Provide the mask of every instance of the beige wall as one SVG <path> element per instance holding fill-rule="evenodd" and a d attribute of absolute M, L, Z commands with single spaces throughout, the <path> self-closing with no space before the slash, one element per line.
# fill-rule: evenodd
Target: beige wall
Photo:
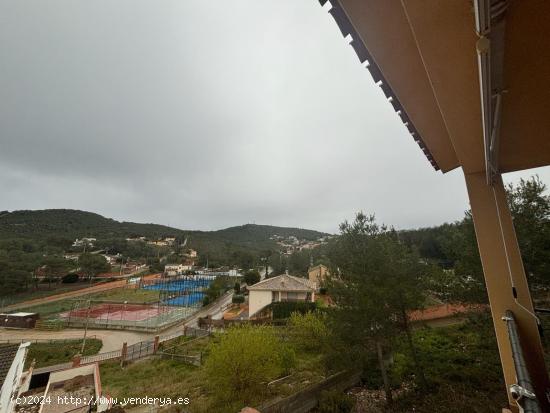
<path fill-rule="evenodd" d="M 252 316 L 260 310 L 269 305 L 272 301 L 272 291 L 260 291 L 252 290 L 249 294 L 249 316 Z"/>
<path fill-rule="evenodd" d="M 310 271 L 308 272 L 308 276 L 309 280 L 316 283 L 317 288 L 319 288 L 324 281 L 328 272 L 327 268 L 324 266 L 319 266 L 321 267 L 316 267 Z"/>
<path fill-rule="evenodd" d="M 249 294 L 249 317 L 253 316 L 258 312 L 273 302 L 273 293 L 276 297 L 274 301 L 285 301 L 289 300 L 291 301 L 298 300 L 315 302 L 315 293 L 311 291 L 309 300 L 307 300 L 307 292 L 298 292 L 289 294 L 287 291 L 263 291 L 251 290 Z"/>

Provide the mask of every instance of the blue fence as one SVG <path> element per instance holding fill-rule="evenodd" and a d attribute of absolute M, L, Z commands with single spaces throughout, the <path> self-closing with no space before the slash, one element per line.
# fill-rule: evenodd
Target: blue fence
<path fill-rule="evenodd" d="M 160 280 L 152 284 L 143 286 L 142 289 L 160 291 L 160 300 L 162 304 L 173 306 L 186 307 L 200 307 L 202 303 L 205 291 L 213 280 L 212 278 L 208 279 L 204 278 L 195 278 L 191 279 L 185 278 L 179 279 L 166 279 Z"/>

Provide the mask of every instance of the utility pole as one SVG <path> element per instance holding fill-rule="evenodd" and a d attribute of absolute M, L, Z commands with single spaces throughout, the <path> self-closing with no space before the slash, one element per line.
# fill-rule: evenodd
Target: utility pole
<path fill-rule="evenodd" d="M 88 302 L 88 306 L 86 316 L 85 328 L 84 332 L 83 341 L 81 349 L 81 356 L 82 354 L 83 356 L 85 347 L 87 334 L 89 320 L 89 316 L 91 305 L 91 299 L 89 299 Z"/>
<path fill-rule="evenodd" d="M 262 256 L 261 261 L 264 261 L 265 265 L 265 268 L 264 279 L 268 278 L 268 268 L 269 264 L 268 257 L 263 257 Z"/>

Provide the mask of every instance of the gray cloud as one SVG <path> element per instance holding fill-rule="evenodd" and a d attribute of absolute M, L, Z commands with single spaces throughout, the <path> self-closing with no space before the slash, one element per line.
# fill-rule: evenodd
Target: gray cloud
<path fill-rule="evenodd" d="M 374 212 L 384 221 L 402 228 L 431 225 L 460 218 L 468 203 L 460 170 L 444 175 L 433 171 L 377 86 L 341 36 L 332 18 L 314 0 L 242 0 L 231 2 L 196 0 L 155 2 L 142 0 L 97 1 L 71 0 L 0 0 L 0 209 L 80 208 L 118 219 L 162 223 L 185 228 L 211 229 L 251 222 L 299 226 L 336 232 L 338 223 L 359 210 Z M 544 179 L 550 176 L 546 169 L 539 171 Z"/>

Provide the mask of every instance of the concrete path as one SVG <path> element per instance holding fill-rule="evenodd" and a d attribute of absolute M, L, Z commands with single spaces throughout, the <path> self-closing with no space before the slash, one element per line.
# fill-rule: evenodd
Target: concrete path
<path fill-rule="evenodd" d="M 212 305 L 202 309 L 193 314 L 182 322 L 167 329 L 161 332 L 161 335 L 168 335 L 176 332 L 183 329 L 183 326 L 198 328 L 198 321 L 199 317 L 204 317 L 209 316 L 213 318 L 221 318 L 226 308 L 231 304 L 234 291 L 232 290 L 223 295 L 215 301 Z"/>

